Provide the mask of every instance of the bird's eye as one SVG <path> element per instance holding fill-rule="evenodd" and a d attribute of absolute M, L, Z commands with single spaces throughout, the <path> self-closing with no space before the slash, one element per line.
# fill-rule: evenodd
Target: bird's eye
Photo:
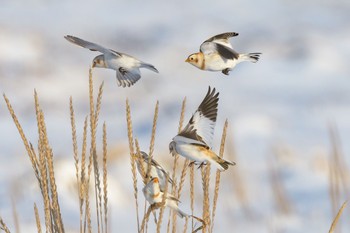
<path fill-rule="evenodd" d="M 190 60 L 194 60 L 193 56 L 192 58 L 191 56 Z"/>

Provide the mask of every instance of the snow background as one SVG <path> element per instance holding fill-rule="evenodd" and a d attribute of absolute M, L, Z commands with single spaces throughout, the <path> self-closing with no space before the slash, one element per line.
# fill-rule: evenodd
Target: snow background
<path fill-rule="evenodd" d="M 229 120 L 229 145 L 237 152 L 237 168 L 245 184 L 253 217 L 249 219 L 243 212 L 242 207 L 234 193 L 235 185 L 232 181 L 233 170 L 224 173 L 215 226 L 215 232 L 327 232 L 333 218 L 328 189 L 328 175 L 327 160 L 331 151 L 328 128 L 330 123 L 336 124 L 342 143 L 341 148 L 349 163 L 350 146 L 347 142 L 350 136 L 350 67 L 348 62 L 350 55 L 350 3 L 344 0 L 330 1 L 311 0 L 300 2 L 286 0 L 244 1 L 108 1 L 15 1 L 2 0 L 0 10 L 0 92 L 5 93 L 10 100 L 29 140 L 36 144 L 37 138 L 33 93 L 36 88 L 45 115 L 50 142 L 54 150 L 58 188 L 65 225 L 68 232 L 78 231 L 78 206 L 74 186 L 74 169 L 69 112 L 69 96 L 73 97 L 80 143 L 84 119 L 88 112 L 88 69 L 94 56 L 98 54 L 68 43 L 62 36 L 69 34 L 133 55 L 156 66 L 161 74 L 142 69 L 142 78 L 134 87 L 125 89 L 117 87 L 113 70 L 94 69 L 95 95 L 99 84 L 104 80 L 104 93 L 100 118 L 99 138 L 103 120 L 107 123 L 110 158 L 109 197 L 112 215 L 110 220 L 112 231 L 136 231 L 136 223 L 127 143 L 125 117 L 125 98 L 130 100 L 135 133 L 143 150 L 148 150 L 154 107 L 158 99 L 160 103 L 155 152 L 155 156 L 162 162 L 169 162 L 168 143 L 176 133 L 182 100 L 187 97 L 186 122 L 203 98 L 209 85 L 220 91 L 219 112 L 215 135 L 214 150 L 218 151 L 222 128 L 225 120 Z M 33 211 L 33 202 L 40 204 L 38 187 L 23 145 L 3 99 L 0 103 L 0 215 L 13 230 L 11 196 L 15 200 L 22 228 L 27 232 L 36 232 Z M 257 64 L 247 63 L 241 64 L 227 77 L 219 73 L 204 72 L 184 62 L 188 55 L 197 51 L 201 42 L 213 35 L 228 31 L 240 32 L 239 36 L 230 40 L 238 52 L 262 52 L 261 60 Z M 279 172 L 293 209 L 289 215 L 277 213 L 269 179 L 268 165 L 275 150 L 284 152 L 278 163 Z M 186 194 L 180 207 L 190 211 Z M 350 229 L 348 220 L 342 229 Z M 347 209 L 343 217 L 350 216 Z"/>

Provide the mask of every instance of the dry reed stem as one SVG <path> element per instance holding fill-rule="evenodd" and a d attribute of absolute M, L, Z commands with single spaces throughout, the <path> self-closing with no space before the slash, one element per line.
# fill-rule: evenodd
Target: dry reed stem
<path fill-rule="evenodd" d="M 98 123 L 99 115 L 101 107 L 102 99 L 103 90 L 104 82 L 102 82 L 99 88 L 99 90 L 96 103 L 95 119 L 95 127 L 97 127 Z"/>
<path fill-rule="evenodd" d="M 135 160 L 134 143 L 132 127 L 131 112 L 129 102 L 127 98 L 126 103 L 126 114 L 127 126 L 129 143 L 130 159 L 131 166 L 132 172 L 133 185 L 134 191 L 134 195 L 136 208 L 137 222 L 137 227 L 139 233 L 140 231 L 139 212 L 138 208 L 138 204 L 137 191 L 138 193 L 137 184 L 137 178 Z M 137 142 L 136 138 L 135 141 Z"/>
<path fill-rule="evenodd" d="M 80 182 L 78 181 L 79 186 L 80 200 L 81 200 L 79 208 L 80 210 L 80 233 L 81 233 L 85 232 L 86 226 L 86 224 L 84 224 L 83 226 L 83 220 L 85 215 L 84 214 L 83 206 L 84 206 L 86 194 L 85 195 L 85 190 L 89 188 L 87 187 L 86 186 L 85 175 L 86 157 L 87 137 L 87 117 L 85 117 L 83 132 L 83 139 L 81 157 L 81 161 Z M 86 217 L 84 221 L 86 223 Z"/>
<path fill-rule="evenodd" d="M 55 225 L 57 228 L 58 232 L 64 232 L 64 228 L 58 199 L 57 186 L 55 180 L 54 168 L 53 161 L 53 153 L 48 140 L 46 126 L 44 118 L 44 115 L 42 111 L 40 111 L 41 116 L 40 119 L 41 120 L 40 124 L 44 133 L 43 136 L 44 136 L 44 140 L 43 142 L 45 147 L 46 153 L 46 158 L 49 176 L 50 187 L 51 195 L 51 201 L 54 217 Z"/>
<path fill-rule="evenodd" d="M 329 165 L 329 190 L 331 202 L 332 212 L 333 215 L 336 215 L 337 210 L 336 207 L 337 206 L 340 199 L 340 192 L 339 177 L 337 172 L 337 168 L 334 161 L 333 156 L 330 158 Z"/>
<path fill-rule="evenodd" d="M 237 198 L 242 206 L 243 211 L 245 215 L 248 219 L 252 220 L 253 213 L 249 205 L 249 198 L 247 192 L 246 183 L 243 178 L 244 176 L 245 178 L 244 173 L 240 171 L 240 167 L 238 166 L 234 168 L 236 169 L 232 169 L 232 184 L 234 184 L 234 188 L 233 191 L 237 197 Z M 233 161 L 237 162 L 237 154 L 235 150 L 234 141 L 233 139 L 229 139 L 229 143 L 227 146 L 227 150 L 229 152 L 225 154 L 229 154 Z M 228 137 L 229 138 L 233 138 L 231 133 Z"/>
<path fill-rule="evenodd" d="M 94 169 L 95 193 L 96 203 L 97 211 L 96 209 L 97 214 L 97 218 L 99 218 L 98 222 L 97 220 L 99 230 L 97 231 L 103 233 L 103 229 L 102 210 L 102 194 L 101 183 L 99 167 L 97 157 L 96 149 L 92 151 L 93 153 L 93 165 Z"/>
<path fill-rule="evenodd" d="M 104 219 L 105 233 L 107 233 L 108 219 L 108 200 L 107 185 L 108 187 L 107 180 L 107 136 L 106 123 L 104 123 L 103 126 L 103 184 L 104 202 Z"/>
<path fill-rule="evenodd" d="M 172 195 L 176 196 L 177 189 L 176 172 L 177 167 L 179 158 L 179 156 L 177 153 L 173 152 L 172 154 L 174 158 L 172 174 L 172 178 L 173 182 L 171 192 Z M 186 97 L 185 97 L 182 103 L 181 111 L 180 116 L 179 124 L 178 129 L 178 133 L 180 133 L 183 127 L 184 118 L 186 105 Z M 169 232 L 170 228 L 170 223 L 172 220 L 172 232 L 176 232 L 176 222 L 177 216 L 175 212 L 169 212 L 169 216 L 167 232 Z M 172 214 L 172 218 L 170 218 L 171 214 Z"/>
<path fill-rule="evenodd" d="M 94 180 L 95 196 L 95 200 L 97 221 L 97 225 L 98 233 L 100 233 L 103 226 L 102 218 L 101 213 L 102 213 L 101 206 L 102 206 L 101 202 L 102 196 L 101 198 L 101 193 L 100 176 L 98 166 L 96 147 L 96 137 L 97 121 L 100 109 L 103 90 L 103 82 L 100 86 L 98 95 L 97 99 L 97 103 L 96 110 L 94 110 L 93 90 L 92 71 L 90 68 L 89 77 L 89 89 L 90 111 L 90 125 L 91 139 L 91 143 L 90 154 L 92 154 L 93 162 Z"/>
<path fill-rule="evenodd" d="M 194 213 L 194 166 L 190 166 L 190 201 L 191 215 L 195 214 Z M 194 229 L 194 221 L 192 217 L 191 219 L 191 230 L 193 233 Z"/>
<path fill-rule="evenodd" d="M 135 163 L 137 159 L 137 162 L 141 165 L 140 167 L 140 171 L 143 182 L 144 184 L 148 183 L 146 181 L 146 174 L 145 167 L 143 165 L 143 157 L 142 159 L 140 148 L 137 140 L 135 140 L 136 154 L 134 155 Z M 145 211 L 146 213 L 146 210 Z"/>
<path fill-rule="evenodd" d="M 347 204 L 347 201 L 345 201 L 342 205 L 333 221 L 330 228 L 329 233 L 333 233 L 337 224 L 342 213 Z"/>
<path fill-rule="evenodd" d="M 270 178 L 270 180 L 273 192 L 275 198 L 274 199 L 276 202 L 277 207 L 280 212 L 285 214 L 289 214 L 291 211 L 290 201 L 289 201 L 285 190 L 280 177 L 277 170 L 273 164 L 273 160 L 274 161 L 276 156 L 271 156 L 271 158 L 267 159 L 268 163 L 268 167 Z"/>
<path fill-rule="evenodd" d="M 341 142 L 339 134 L 337 127 L 333 124 L 334 125 L 330 127 L 332 144 L 333 146 L 333 151 L 336 153 L 333 153 L 335 157 L 335 161 L 337 162 L 338 170 L 343 189 L 346 196 L 350 196 L 349 177 L 346 173 L 348 171 L 346 159 L 343 152 L 341 151 L 342 145 L 341 147 Z"/>
<path fill-rule="evenodd" d="M 183 228 L 183 233 L 186 233 L 187 232 L 188 224 L 188 217 L 186 217 L 185 221 L 184 230 Z M 192 217 L 192 219 L 193 219 L 193 218 Z"/>
<path fill-rule="evenodd" d="M 28 141 L 21 126 L 13 109 L 8 98 L 7 98 L 5 94 L 3 96 L 10 114 L 15 124 L 23 142 L 30 160 L 37 179 L 40 185 L 40 188 L 42 188 L 41 182 L 41 178 L 39 172 L 39 163 L 37 158 L 35 154 L 32 153 L 34 152 L 33 148 Z"/>
<path fill-rule="evenodd" d="M 346 164 L 346 160 L 343 153 L 341 151 L 341 144 L 338 131 L 336 125 L 333 123 L 329 123 L 329 132 L 332 150 L 331 151 L 331 155 L 329 165 L 330 163 L 330 173 L 329 171 L 330 186 L 329 186 L 332 208 L 332 212 L 334 216 L 337 212 L 337 208 L 340 204 L 340 199 L 342 194 L 348 197 L 349 195 L 349 178 L 346 173 L 348 169 Z"/>
<path fill-rule="evenodd" d="M 209 192 L 210 174 L 210 170 L 211 166 L 209 162 L 206 166 L 202 166 L 201 169 L 202 178 L 203 192 L 203 215 L 202 213 L 204 223 L 202 231 L 204 233 L 208 231 L 210 226 L 210 203 Z"/>
<path fill-rule="evenodd" d="M 90 181 L 91 174 L 93 165 L 93 156 L 91 152 L 89 155 L 88 173 L 84 183 L 85 193 L 84 192 L 85 198 L 85 212 L 84 229 L 84 233 L 86 228 L 85 227 L 87 222 L 88 232 L 90 233 L 92 232 L 91 215 L 91 211 L 89 199 Z"/>
<path fill-rule="evenodd" d="M 44 204 L 45 221 L 46 231 L 53 232 L 54 232 L 52 223 L 52 219 L 50 202 L 49 195 L 49 183 L 47 175 L 47 167 L 45 153 L 46 153 L 45 148 L 43 144 L 44 139 L 43 132 L 40 122 L 41 122 L 41 113 L 38 109 L 37 114 L 38 127 L 39 135 L 39 144 L 38 142 L 39 154 L 40 170 L 42 186 L 43 190 L 41 190 L 43 196 Z M 36 104 L 36 108 L 39 108 L 37 102 Z"/>
<path fill-rule="evenodd" d="M 168 192 L 168 183 L 170 182 L 166 182 L 165 187 L 163 194 L 161 205 L 159 213 L 159 216 L 157 224 L 156 232 L 159 233 L 160 233 L 162 222 L 164 214 L 165 204 L 167 198 Z M 168 174 L 166 174 L 165 180 L 168 180 L 169 178 Z"/>
<path fill-rule="evenodd" d="M 34 210 L 36 222 L 37 228 L 38 233 L 41 233 L 42 232 L 41 227 L 40 219 L 38 211 L 36 204 L 35 202 L 34 204 Z"/>
<path fill-rule="evenodd" d="M 32 167 L 34 171 L 36 177 L 38 181 L 40 189 L 42 190 L 42 185 L 40 173 L 39 168 L 39 162 L 38 157 L 35 152 L 35 150 L 32 144 L 30 142 L 30 148 L 32 156 L 32 159 L 34 163 L 32 163 Z"/>
<path fill-rule="evenodd" d="M 144 215 L 140 229 L 137 231 L 140 233 L 144 231 L 146 224 L 147 223 L 151 212 L 155 209 L 159 208 L 159 205 L 155 204 L 153 204 L 149 206 L 145 215 Z"/>
<path fill-rule="evenodd" d="M 180 199 L 182 190 L 183 188 L 186 176 L 187 169 L 189 165 L 189 161 L 187 158 L 184 162 L 180 178 L 180 181 L 178 187 L 179 187 L 177 191 L 177 198 Z"/>
<path fill-rule="evenodd" d="M 144 186 L 147 182 L 146 181 L 146 172 L 144 166 L 141 164 L 143 164 L 143 160 L 141 156 L 141 153 L 138 141 L 136 139 L 135 142 L 136 154 L 134 155 L 135 163 L 137 159 L 139 163 L 139 164 L 143 166 L 140 166 L 140 171 L 143 183 L 144 183 Z M 147 201 L 145 198 L 144 203 L 144 215 L 146 214 L 147 206 Z M 144 228 L 143 227 L 143 232 L 147 232 L 148 226 L 148 222 L 144 223 L 146 224 Z M 138 207 L 138 203 L 137 201 L 137 205 Z"/>
<path fill-rule="evenodd" d="M 72 97 L 70 97 L 70 114 L 71 122 L 72 134 L 73 150 L 75 165 L 76 170 L 77 188 L 79 201 L 79 205 L 80 229 L 80 233 L 82 233 L 82 225 L 83 213 L 82 209 L 83 201 L 82 194 L 83 190 L 81 181 L 79 177 L 79 161 L 78 152 L 77 137 L 75 120 L 75 116 L 74 112 L 73 101 Z"/>
<path fill-rule="evenodd" d="M 6 233 L 10 233 L 10 231 L 5 223 L 1 217 L 0 218 L 0 229 L 6 232 Z"/>
<path fill-rule="evenodd" d="M 158 116 L 159 108 L 159 101 L 157 101 L 154 113 L 153 123 L 152 130 L 150 145 L 149 152 L 149 158 L 153 157 L 154 147 L 155 141 L 156 129 Z M 149 160 L 151 160 L 150 158 Z"/>
<path fill-rule="evenodd" d="M 11 199 L 11 203 L 12 207 L 13 215 L 15 230 L 16 233 L 20 233 L 19 219 L 16 206 L 14 199 L 14 197 L 12 194 Z"/>
<path fill-rule="evenodd" d="M 219 192 L 220 183 L 221 173 L 219 170 L 216 171 L 215 186 L 213 200 L 212 214 L 211 219 L 211 225 L 210 232 L 212 233 L 213 231 L 215 215 L 216 211 L 217 203 Z M 228 123 L 227 119 L 226 119 L 223 130 L 222 134 L 220 147 L 219 156 L 220 157 L 222 158 L 224 153 L 226 138 L 227 133 Z"/>
<path fill-rule="evenodd" d="M 85 215 L 86 213 L 85 222 L 86 223 L 87 221 L 87 225 L 88 231 L 90 233 L 92 233 L 92 229 L 91 216 L 91 212 L 89 199 L 88 188 L 86 194 L 85 192 L 86 197 L 85 198 L 85 206 L 86 210 Z M 86 224 L 84 224 L 84 232 L 87 232 L 85 231 L 86 227 L 85 229 Z"/>

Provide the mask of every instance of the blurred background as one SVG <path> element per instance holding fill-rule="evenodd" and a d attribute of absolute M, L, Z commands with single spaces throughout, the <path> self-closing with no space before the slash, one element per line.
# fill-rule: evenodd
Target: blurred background
<path fill-rule="evenodd" d="M 109 159 L 109 181 L 110 221 L 112 231 L 136 232 L 136 225 L 125 116 L 125 99 L 130 101 L 135 136 L 139 139 L 142 150 L 148 151 L 155 104 L 159 100 L 159 113 L 154 157 L 170 171 L 172 159 L 168 151 L 168 144 L 177 132 L 182 100 L 187 97 L 185 120 L 187 122 L 207 92 L 208 86 L 214 87 L 221 93 L 213 150 L 218 151 L 224 121 L 228 119 L 229 129 L 225 157 L 236 161 L 237 165 L 222 174 L 221 190 L 214 228 L 214 232 L 327 232 L 338 208 L 349 196 L 349 190 L 350 118 L 350 26 L 350 2 L 345 0 L 330 1 L 308 0 L 303 2 L 284 0 L 242 1 L 123 1 L 111 0 L 93 1 L 42 0 L 14 1 L 0 0 L 0 89 L 10 100 L 29 140 L 36 146 L 38 140 L 33 97 L 34 89 L 38 92 L 40 102 L 45 114 L 49 139 L 54 151 L 58 190 L 64 222 L 68 232 L 78 232 L 79 211 L 76 191 L 68 98 L 72 96 L 75 109 L 80 150 L 84 118 L 89 113 L 88 90 L 88 71 L 93 58 L 99 54 L 68 43 L 62 36 L 70 34 L 134 56 L 153 65 L 159 70 L 159 74 L 143 69 L 141 80 L 131 88 L 118 88 L 113 70 L 97 69 L 93 71 L 95 90 L 104 81 L 104 90 L 97 138 L 101 138 L 102 121 L 107 123 Z M 5 101 L 0 100 L 0 215 L 13 230 L 13 207 L 17 209 L 22 232 L 36 232 L 33 201 L 42 206 L 38 185 L 23 144 L 7 109 Z M 184 62 L 188 55 L 198 51 L 200 44 L 211 36 L 228 31 L 238 32 L 240 36 L 230 39 L 237 52 L 262 52 L 259 63 L 241 63 L 227 76 L 220 73 L 202 71 Z M 189 212 L 188 195 L 183 194 L 181 208 Z M 337 228 L 350 230 L 350 221 L 344 221 Z M 350 211 L 347 207 L 342 217 L 348 219 Z M 201 214 L 201 199 L 195 207 Z M 334 181 L 329 177 L 338 177 L 343 183 Z M 339 190 L 337 199 L 331 190 Z"/>

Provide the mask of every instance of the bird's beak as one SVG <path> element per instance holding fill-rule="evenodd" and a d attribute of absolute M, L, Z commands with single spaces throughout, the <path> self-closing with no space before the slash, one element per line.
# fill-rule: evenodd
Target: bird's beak
<path fill-rule="evenodd" d="M 190 61 L 188 57 L 185 61 L 185 62 L 189 62 Z"/>
<path fill-rule="evenodd" d="M 97 65 L 95 64 L 97 63 L 93 62 L 92 67 L 93 68 Z"/>

